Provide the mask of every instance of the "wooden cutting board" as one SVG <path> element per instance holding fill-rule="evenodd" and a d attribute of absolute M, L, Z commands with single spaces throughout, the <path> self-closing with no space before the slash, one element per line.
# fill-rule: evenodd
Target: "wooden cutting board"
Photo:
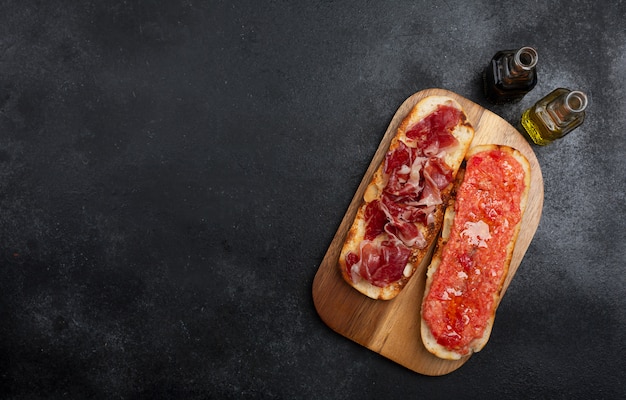
<path fill-rule="evenodd" d="M 441 89 L 427 89 L 414 94 L 405 101 L 396 112 L 358 188 L 314 278 L 312 292 L 315 307 L 322 320 L 334 331 L 420 374 L 436 376 L 449 373 L 459 368 L 468 360 L 469 356 L 457 361 L 442 360 L 429 353 L 423 346 L 420 333 L 420 310 L 425 284 L 425 270 L 429 263 L 428 259 L 419 266 L 413 277 L 397 297 L 388 301 L 370 299 L 349 286 L 343 279 L 338 268 L 338 259 L 344 239 L 362 200 L 363 193 L 373 174 L 384 158 L 391 140 L 400 122 L 419 100 L 430 95 L 444 95 L 456 99 L 462 106 L 475 130 L 475 136 L 471 145 L 486 144 L 498 144 L 507 145 L 517 149 L 527 157 L 531 166 L 531 184 L 528 201 L 509 271 L 502 290 L 504 294 L 518 268 L 539 224 L 543 205 L 544 193 L 543 179 L 538 161 L 528 141 L 512 126 L 500 117 L 469 100 L 452 92 Z M 498 329 L 496 319 L 493 329 Z"/>

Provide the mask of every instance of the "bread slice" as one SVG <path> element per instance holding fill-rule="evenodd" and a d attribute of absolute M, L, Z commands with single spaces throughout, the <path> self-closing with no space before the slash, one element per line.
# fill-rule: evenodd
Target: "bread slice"
<path fill-rule="evenodd" d="M 469 171 L 461 170 L 458 175 L 456 191 L 457 199 L 450 202 L 445 212 L 443 228 L 428 269 L 421 316 L 421 338 L 427 350 L 441 359 L 456 360 L 481 350 L 486 344 L 490 336 L 503 285 L 506 279 L 526 206 L 530 184 L 530 166 L 528 161 L 519 151 L 507 146 L 495 145 L 479 145 L 469 149 L 465 156 L 468 161 L 475 157 L 483 157 L 488 154 L 503 154 L 511 156 L 520 165 L 513 169 L 505 156 L 499 164 L 499 170 L 490 170 L 491 174 L 503 177 L 504 187 L 509 187 L 519 203 L 519 216 L 515 210 L 509 210 L 489 194 L 465 197 L 465 193 L 483 190 L 472 185 L 478 178 L 468 178 Z M 488 305 L 483 314 L 475 311 L 480 308 L 474 304 Z M 493 264 L 485 263 L 486 257 L 494 257 Z M 442 273 L 438 273 L 444 262 L 448 262 Z M 484 203 L 469 201 L 480 197 Z M 509 220 L 517 222 L 512 226 L 507 226 Z M 473 298 L 471 294 L 481 292 L 480 296 Z M 481 183 L 492 179 L 481 177 Z M 439 333 L 437 338 L 433 333 L 436 329 Z M 469 254 L 471 258 L 462 258 Z M 436 291 L 431 294 L 433 286 Z M 445 329 L 439 329 L 445 324 Z"/>
<path fill-rule="evenodd" d="M 436 204 L 426 223 L 414 223 L 424 239 L 422 243 L 410 246 L 410 255 L 400 278 L 392 282 L 381 285 L 373 284 L 353 271 L 347 266 L 346 257 L 349 253 L 360 254 L 360 247 L 364 242 L 366 227 L 365 212 L 367 205 L 373 201 L 381 199 L 389 178 L 385 172 L 385 161 L 383 161 L 374 174 L 364 193 L 363 201 L 347 234 L 340 255 L 338 264 L 345 281 L 360 292 L 374 299 L 388 300 L 394 298 L 402 289 L 413 275 L 418 267 L 429 253 L 442 225 L 444 208 L 453 186 L 453 182 L 441 190 L 441 204 Z M 388 150 L 388 154 L 412 141 L 405 135 L 421 121 L 428 117 L 443 106 L 452 107 L 461 112 L 456 125 L 450 130 L 456 141 L 456 145 L 448 148 L 440 156 L 449 169 L 453 180 L 460 166 L 474 136 L 474 130 L 458 102 L 448 96 L 429 96 L 418 102 L 410 111 L 400 124 L 395 135 L 392 139 Z M 375 240 L 379 244 L 386 238 L 380 237 Z"/>

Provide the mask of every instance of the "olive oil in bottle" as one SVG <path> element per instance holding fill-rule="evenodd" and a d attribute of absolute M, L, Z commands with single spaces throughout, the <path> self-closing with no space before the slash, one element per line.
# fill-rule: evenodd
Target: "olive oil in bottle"
<path fill-rule="evenodd" d="M 526 132 L 533 142 L 539 145 L 545 145 L 549 144 L 555 140 L 561 138 L 583 123 L 585 116 L 585 110 L 588 101 L 585 93 L 562 88 L 558 88 L 553 91 L 541 99 L 522 114 L 521 123 Z"/>
<path fill-rule="evenodd" d="M 523 47 L 517 50 L 503 50 L 496 53 L 485 70 L 483 74 L 484 91 L 487 98 L 494 103 L 500 104 L 520 101 L 537 83 L 537 75 L 536 66 L 538 59 L 538 55 L 535 49 L 531 47 Z"/>

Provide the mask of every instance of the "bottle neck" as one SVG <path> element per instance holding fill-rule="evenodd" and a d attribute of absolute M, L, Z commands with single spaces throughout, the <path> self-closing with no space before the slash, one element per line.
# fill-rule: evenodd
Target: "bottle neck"
<path fill-rule="evenodd" d="M 514 76 L 521 75 L 525 75 L 534 69 L 537 63 L 538 59 L 538 55 L 535 49 L 531 47 L 522 47 L 517 51 L 511 59 L 509 65 L 510 73 Z"/>
<path fill-rule="evenodd" d="M 573 90 L 562 94 L 553 101 L 547 106 L 547 110 L 553 121 L 560 127 L 566 127 L 573 124 L 581 123 L 585 116 L 585 108 L 587 108 L 587 95 L 581 91 Z"/>
<path fill-rule="evenodd" d="M 566 97 L 564 102 L 566 107 L 572 112 L 577 113 L 584 111 L 586 109 L 588 100 L 587 101 L 587 97 L 584 92 L 578 91 L 571 91 Z"/>
<path fill-rule="evenodd" d="M 568 123 L 577 118 L 583 113 L 587 106 L 588 102 L 586 94 L 580 91 L 570 91 L 556 99 L 551 110 L 556 119 L 560 123 Z"/>

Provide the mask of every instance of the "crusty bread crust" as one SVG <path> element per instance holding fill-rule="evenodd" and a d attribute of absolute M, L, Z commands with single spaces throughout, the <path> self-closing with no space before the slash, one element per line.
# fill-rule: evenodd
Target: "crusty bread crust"
<path fill-rule="evenodd" d="M 403 288 L 429 253 L 442 225 L 445 207 L 454 184 L 449 185 L 440 192 L 444 203 L 437 206 L 433 217 L 434 223 L 418 227 L 428 244 L 423 248 L 412 247 L 408 263 L 405 268 L 401 279 L 384 287 L 375 286 L 363 279 L 355 279 L 347 272 L 345 257 L 350 251 L 357 252 L 365 234 L 364 212 L 366 204 L 380 197 L 387 182 L 383 173 L 384 161 L 376 170 L 364 193 L 363 201 L 347 234 L 339 258 L 339 267 L 346 282 L 362 293 L 374 299 L 388 300 L 394 298 Z M 390 143 L 388 151 L 392 151 L 398 147 L 401 141 L 406 141 L 405 133 L 414 125 L 436 110 L 439 105 L 449 105 L 461 110 L 461 118 L 459 123 L 451 132 L 458 142 L 457 146 L 448 150 L 444 158 L 445 163 L 451 168 L 452 176 L 455 177 L 474 136 L 474 130 L 460 104 L 450 97 L 442 96 L 430 96 L 423 99 L 415 105 L 401 123 Z"/>
<path fill-rule="evenodd" d="M 505 269 L 499 286 L 494 295 L 494 306 L 482 336 L 472 341 L 469 346 L 469 352 L 465 354 L 450 350 L 442 345 L 438 344 L 425 320 L 421 317 L 421 335 L 423 343 L 427 350 L 438 357 L 443 359 L 456 360 L 480 351 L 485 346 L 489 339 L 495 318 L 495 313 L 501 297 L 502 286 L 507 276 L 513 253 L 522 222 L 522 218 L 514 227 L 512 237 L 506 248 Z M 455 200 L 451 200 L 445 212 L 444 225 L 428 269 L 423 300 L 427 298 L 435 273 L 440 265 L 443 249 L 448 241 L 451 228 L 454 222 L 455 215 L 454 206 Z M 464 159 L 469 160 L 473 155 L 486 151 L 499 150 L 511 154 L 521 165 L 525 173 L 524 179 L 525 187 L 520 200 L 520 208 L 522 217 L 526 208 L 530 186 L 530 165 L 526 157 L 517 150 L 507 146 L 499 145 L 480 145 L 469 148 Z M 461 183 L 464 173 L 462 169 L 457 176 L 455 191 Z"/>

